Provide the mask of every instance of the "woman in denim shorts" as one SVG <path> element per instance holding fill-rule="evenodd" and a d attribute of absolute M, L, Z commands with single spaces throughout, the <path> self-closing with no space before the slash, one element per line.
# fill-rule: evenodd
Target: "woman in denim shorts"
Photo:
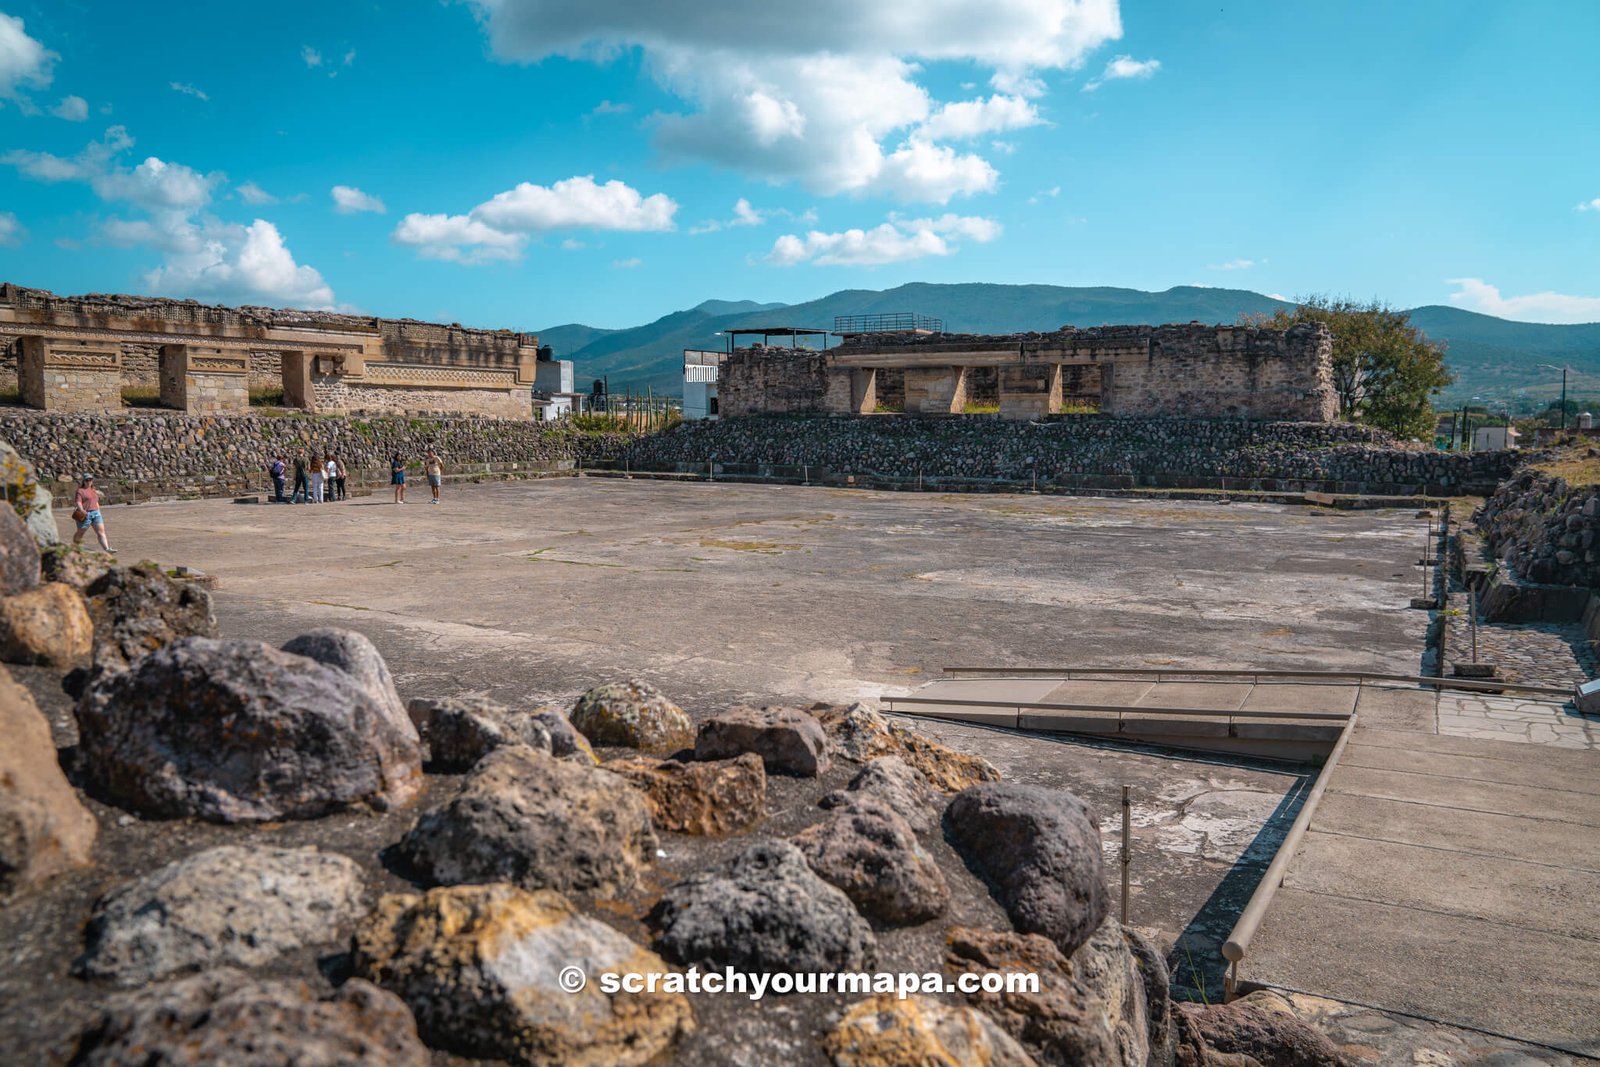
<path fill-rule="evenodd" d="M 109 545 L 100 506 L 99 495 L 93 484 L 93 476 L 83 474 L 75 498 L 75 510 L 84 514 L 82 519 L 76 522 L 77 529 L 73 539 L 73 545 L 81 544 L 86 531 L 92 527 L 103 550 L 109 554 L 113 551 Z"/>

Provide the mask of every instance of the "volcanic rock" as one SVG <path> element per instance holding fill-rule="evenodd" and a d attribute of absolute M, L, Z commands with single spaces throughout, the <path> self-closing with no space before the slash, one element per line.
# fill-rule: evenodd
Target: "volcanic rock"
<path fill-rule="evenodd" d="M 65 584 L 50 582 L 0 599 L 0 658 L 9 663 L 24 664 L 47 664 L 64 669 L 88 656 L 93 645 L 93 628 L 83 596 L 75 589 Z"/>
<path fill-rule="evenodd" d="M 800 709 L 783 707 L 757 707 L 740 705 L 714 716 L 702 724 L 694 744 L 696 760 L 728 759 L 747 753 L 755 753 L 762 758 L 768 771 L 806 777 L 816 777 L 826 772 L 830 766 L 825 735 L 815 719 Z"/>
<path fill-rule="evenodd" d="M 0 898 L 8 897 L 57 873 L 88 864 L 99 825 L 82 803 L 62 772 L 48 722 L 26 690 L 16 683 L 4 668 L 0 667 L 0 768 Z"/>
<path fill-rule="evenodd" d="M 654 686 L 634 680 L 605 684 L 589 690 L 576 702 L 571 715 L 571 724 L 594 744 L 624 747 L 654 752 L 672 752 L 694 744 L 694 727 L 686 713 Z"/>
<path fill-rule="evenodd" d="M 826 821 L 813 825 L 790 839 L 817 875 L 846 894 L 863 915 L 886 926 L 914 925 L 943 914 L 949 902 L 949 890 L 943 875 L 932 857 L 923 849 L 909 823 L 881 802 L 866 799 L 853 808 L 838 810 Z"/>
<path fill-rule="evenodd" d="M 643 792 L 653 825 L 658 829 L 697 835 L 724 835 L 747 827 L 761 820 L 766 814 L 766 774 L 760 756 L 750 753 L 728 760 L 688 763 L 639 757 L 607 761 L 602 767 L 621 776 Z"/>

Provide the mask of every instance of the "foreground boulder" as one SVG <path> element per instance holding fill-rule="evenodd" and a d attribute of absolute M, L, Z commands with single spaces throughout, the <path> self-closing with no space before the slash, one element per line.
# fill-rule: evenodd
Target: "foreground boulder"
<path fill-rule="evenodd" d="M 1085 942 L 1104 919 L 1110 907 L 1104 877 L 1100 835 L 1097 822 L 1082 801 L 1066 791 L 1016 783 L 990 783 L 969 788 L 952 799 L 945 816 L 948 837 L 992 887 L 1016 928 L 1022 932 L 1044 934 L 1069 956 Z"/>
<path fill-rule="evenodd" d="M 846 894 L 864 916 L 886 926 L 916 925 L 942 914 L 950 902 L 947 881 L 931 856 L 923 849 L 910 825 L 889 807 L 868 799 L 853 807 L 837 810 L 830 818 L 799 833 L 791 839 L 817 875 Z"/>
<path fill-rule="evenodd" d="M 255 641 L 187 637 L 145 656 L 129 670 L 100 676 L 77 704 L 81 772 L 88 785 L 113 801 L 141 813 L 165 817 L 195 816 L 219 823 L 311 818 L 359 804 L 387 810 L 412 800 L 422 783 L 419 745 L 409 727 L 403 728 L 346 673 Z"/>
<path fill-rule="evenodd" d="M 524 744 L 554 756 L 590 765 L 598 762 L 586 738 L 575 730 L 564 714 L 550 707 L 533 710 L 512 709 L 479 694 L 458 697 L 413 699 L 408 705 L 409 716 L 428 740 L 429 754 L 435 770 L 449 772 L 470 770 L 482 757 L 495 749 Z"/>
<path fill-rule="evenodd" d="M 970 1008 L 917 994 L 903 999 L 884 993 L 851 1006 L 823 1042 L 823 1049 L 836 1067 L 943 1067 L 947 1065 L 983 1065 L 987 1067 L 1033 1067 L 1034 1061 L 1020 1045 L 991 1020 Z M 1109 1064 L 1113 1061 L 1085 1061 L 1082 1063 Z"/>
<path fill-rule="evenodd" d="M 875 957 L 876 941 L 870 928 L 845 895 L 812 872 L 801 852 L 787 841 L 760 840 L 713 870 L 692 876 L 668 889 L 651 913 L 650 920 L 660 932 L 657 945 L 668 959 L 681 964 L 773 974 L 867 969 Z"/>
<path fill-rule="evenodd" d="M 61 543 L 41 550 L 41 574 L 44 581 L 66 584 L 82 592 L 115 566 L 115 557 L 96 551 L 89 551 L 70 543 Z"/>
<path fill-rule="evenodd" d="M 408 735 L 414 740 L 420 740 L 384 659 L 369 639 L 359 632 L 333 627 L 316 628 L 294 638 L 282 646 L 284 652 L 304 656 L 341 671 L 351 678 L 383 712 L 398 732 Z"/>
<path fill-rule="evenodd" d="M 59 536 L 52 508 L 53 502 L 50 490 L 38 480 L 35 468 L 8 443 L 0 439 L 0 496 L 13 507 L 41 550 L 58 542 Z"/>
<path fill-rule="evenodd" d="M 173 580 L 154 564 L 142 563 L 135 566 L 113 566 L 85 589 L 95 634 L 93 660 L 96 671 L 126 670 L 137 659 L 186 636 L 216 637 L 218 630 L 209 595 L 203 588 Z"/>
<path fill-rule="evenodd" d="M 0 792 L 0 900 L 58 873 L 88 864 L 98 828 L 95 819 L 82 803 L 62 772 L 48 722 L 36 706 L 30 694 L 13 680 L 9 672 L 0 666 Z"/>
<path fill-rule="evenodd" d="M 730 759 L 749 752 L 761 757 L 768 771 L 805 777 L 818 777 L 830 768 L 826 738 L 816 720 L 800 709 L 783 707 L 756 707 L 741 705 L 714 716 L 702 725 L 694 744 L 696 760 Z"/>
<path fill-rule="evenodd" d="M 985 782 L 998 781 L 1001 775 L 993 765 L 978 757 L 958 752 L 906 729 L 860 703 L 846 706 L 820 704 L 811 710 L 825 732 L 834 754 L 859 762 L 865 762 L 884 756 L 896 756 L 921 773 L 934 788 L 948 794 Z"/>
<path fill-rule="evenodd" d="M 1170 1057 L 1170 1007 L 1165 966 L 1148 942 L 1110 920 L 1069 961 L 1047 937 L 958 927 L 949 931 L 945 969 L 952 974 L 1020 973 L 1038 976 L 1037 990 L 973 991 L 966 999 L 1024 1045 L 1040 1063 L 1068 1067 L 1089 1064 L 1165 1065 Z"/>
<path fill-rule="evenodd" d="M 46 664 L 65 669 L 90 655 L 93 641 L 93 628 L 84 599 L 78 591 L 65 584 L 51 582 L 0 599 L 0 659 L 14 664 Z"/>
<path fill-rule="evenodd" d="M 42 578 L 39 546 L 31 532 L 9 503 L 0 500 L 0 596 L 12 596 L 37 586 Z"/>
<path fill-rule="evenodd" d="M 924 774 L 897 756 L 883 756 L 868 761 L 843 790 L 826 794 L 819 803 L 823 808 L 848 808 L 863 801 L 883 804 L 902 817 L 917 832 L 929 832 L 939 825 L 946 801 L 930 784 Z"/>
<path fill-rule="evenodd" d="M 348 857 L 311 848 L 290 849 L 220 846 L 170 864 L 108 894 L 97 903 L 86 933 L 87 949 L 73 967 L 81 977 L 110 979 L 125 985 L 141 985 L 182 972 L 200 971 L 218 965 L 259 966 L 304 946 L 333 942 L 365 912 L 361 869 Z"/>
<path fill-rule="evenodd" d="M 337 991 L 319 998 L 302 982 L 258 981 L 234 969 L 222 968 L 170 983 L 114 996 L 106 1002 L 97 1021 L 82 1034 L 71 1062 L 80 1067 L 124 1067 L 133 1063 L 169 1067 L 286 1067 L 427 1067 L 432 1057 L 418 1038 L 416 1024 L 400 999 L 360 979 L 347 982 Z"/>
<path fill-rule="evenodd" d="M 604 770 L 557 759 L 529 746 L 501 748 L 482 758 L 456 796 L 422 815 L 400 843 L 400 855 L 432 884 L 509 882 L 527 889 L 551 889 L 614 896 L 637 887 L 641 872 L 653 859 L 658 843 L 643 796 L 623 778 Z"/>
<path fill-rule="evenodd" d="M 517 1064 L 628 1065 L 648 1062 L 694 1028 L 689 1002 L 680 992 L 605 993 L 600 987 L 601 973 L 657 973 L 669 970 L 661 959 L 604 924 L 579 914 L 564 897 L 552 891 L 529 892 L 503 884 L 435 889 L 425 894 L 386 895 L 355 934 L 353 963 L 357 973 L 398 994 L 409 1005 L 428 1043 L 468 1056 L 509 1060 Z M 581 989 L 572 989 L 567 968 L 579 968 L 588 979 Z"/>
<path fill-rule="evenodd" d="M 589 690 L 575 704 L 571 716 L 572 725 L 593 744 L 632 748 L 652 752 L 672 752 L 694 744 L 694 726 L 686 713 L 653 685 L 631 679 L 625 682 L 605 684 Z"/>
<path fill-rule="evenodd" d="M 1259 991 L 1224 1005 L 1177 1004 L 1175 1015 L 1177 1040 L 1174 1067 L 1356 1067 L 1356 1062 L 1340 1050 L 1326 1035 L 1295 1015 L 1281 996 L 1270 991 Z"/>
<path fill-rule="evenodd" d="M 697 835 L 725 835 L 758 823 L 766 814 L 766 776 L 762 760 L 752 753 L 729 760 L 688 763 L 639 757 L 607 761 L 602 767 L 621 776 L 643 793 L 653 825 L 658 829 Z"/>

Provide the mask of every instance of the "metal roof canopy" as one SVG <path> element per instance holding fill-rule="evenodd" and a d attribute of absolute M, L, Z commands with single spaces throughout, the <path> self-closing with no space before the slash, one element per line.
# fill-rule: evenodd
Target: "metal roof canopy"
<path fill-rule="evenodd" d="M 740 336 L 762 336 L 763 344 L 767 344 L 770 337 L 789 337 L 791 341 L 791 348 L 797 348 L 798 336 L 823 336 L 823 349 L 827 349 L 827 341 L 830 331 L 824 329 L 782 326 L 771 326 L 767 327 L 734 329 L 722 331 L 728 338 L 728 351 L 731 352 L 735 346 L 735 339 Z"/>

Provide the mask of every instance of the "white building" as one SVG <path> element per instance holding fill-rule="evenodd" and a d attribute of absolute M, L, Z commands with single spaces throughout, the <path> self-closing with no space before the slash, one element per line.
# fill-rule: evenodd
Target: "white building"
<path fill-rule="evenodd" d="M 686 420 L 705 419 L 714 419 L 718 417 L 717 381 L 721 363 L 725 356 L 724 352 L 707 350 L 685 349 L 683 353 L 683 415 Z"/>
<path fill-rule="evenodd" d="M 1519 432 L 1511 426 L 1489 426 L 1474 429 L 1472 437 L 1472 447 L 1474 451 L 1514 449 L 1518 447 Z"/>
<path fill-rule="evenodd" d="M 547 358 L 542 354 L 549 349 L 541 349 L 541 358 L 535 363 L 534 404 L 535 417 L 547 420 L 557 419 L 574 413 L 574 365 L 572 361 Z"/>

